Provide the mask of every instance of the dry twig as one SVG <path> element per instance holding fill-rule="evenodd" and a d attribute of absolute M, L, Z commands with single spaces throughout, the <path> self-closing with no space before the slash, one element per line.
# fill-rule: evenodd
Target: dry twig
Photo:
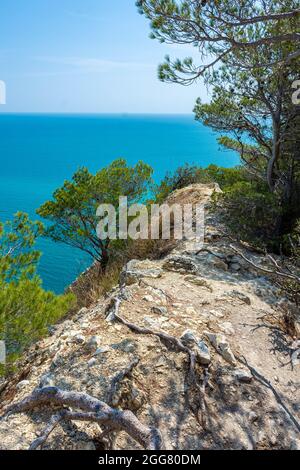
<path fill-rule="evenodd" d="M 115 375 L 112 381 L 108 396 L 107 402 L 111 405 L 113 404 L 113 400 L 116 393 L 119 385 L 124 379 L 126 377 L 130 376 L 133 370 L 138 364 L 140 360 L 139 358 L 134 358 L 126 368 Z"/>

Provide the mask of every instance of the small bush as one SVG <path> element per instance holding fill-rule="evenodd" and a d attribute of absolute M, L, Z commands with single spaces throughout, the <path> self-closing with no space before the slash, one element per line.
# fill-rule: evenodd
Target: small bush
<path fill-rule="evenodd" d="M 276 194 L 270 193 L 267 187 L 258 187 L 257 183 L 243 181 L 234 184 L 226 189 L 220 199 L 220 206 L 224 213 L 226 223 L 233 233 L 239 234 L 239 238 L 257 245 L 262 248 L 265 248 L 272 251 L 277 246 L 279 242 L 274 235 L 276 220 L 280 213 L 279 202 Z"/>
<path fill-rule="evenodd" d="M 173 174 L 169 173 L 166 176 L 155 189 L 155 196 L 158 203 L 165 201 L 168 196 L 174 191 L 190 185 L 200 183 L 204 184 L 213 182 L 218 183 L 223 190 L 229 188 L 235 183 L 247 180 L 247 176 L 245 170 L 241 167 L 227 168 L 219 167 L 215 165 L 210 165 L 206 168 L 202 168 L 194 165 L 185 164 L 177 169 Z"/>
<path fill-rule="evenodd" d="M 289 264 L 292 264 L 293 270 L 297 272 L 300 277 L 300 220 L 299 220 L 293 233 L 285 238 L 285 243 L 289 246 L 290 250 Z M 296 281 L 290 280 L 280 279 L 280 285 L 282 288 L 284 294 L 290 301 L 294 303 L 300 308 L 300 283 Z M 297 320 L 300 324 L 300 311 L 298 307 L 298 316 Z"/>
<path fill-rule="evenodd" d="M 48 333 L 48 327 L 56 322 L 64 316 L 70 307 L 72 302 L 72 295 L 57 296 L 50 292 L 46 292 L 41 286 L 41 281 L 37 276 L 32 279 L 23 279 L 16 282 L 4 283 L 0 281 L 0 338 L 5 341 L 7 352 L 7 364 L 9 368 L 26 348 L 39 339 Z"/>
<path fill-rule="evenodd" d="M 76 280 L 69 289 L 76 297 L 76 311 L 84 307 L 88 307 L 95 303 L 115 286 L 118 284 L 119 277 L 122 266 L 121 261 L 115 262 L 110 261 L 105 272 L 102 271 L 100 266 L 96 263 L 80 276 Z"/>

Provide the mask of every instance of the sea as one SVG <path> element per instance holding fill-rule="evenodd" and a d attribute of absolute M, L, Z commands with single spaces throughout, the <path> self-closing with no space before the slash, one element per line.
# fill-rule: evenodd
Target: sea
<path fill-rule="evenodd" d="M 195 164 L 205 167 L 211 163 L 230 168 L 240 163 L 237 154 L 221 149 L 217 141 L 217 134 L 210 129 L 195 121 L 193 115 L 92 115 L 0 114 L 0 221 L 10 220 L 17 211 L 27 212 L 32 219 L 37 219 L 36 210 L 42 203 L 50 199 L 54 191 L 80 167 L 87 167 L 91 172 L 95 172 L 119 157 L 125 158 L 130 166 L 141 160 L 153 166 L 155 182 L 159 182 L 167 172 L 171 172 L 185 163 Z M 37 243 L 37 247 L 42 253 L 38 269 L 45 289 L 61 294 L 91 262 L 89 256 L 72 247 L 42 238 Z"/>

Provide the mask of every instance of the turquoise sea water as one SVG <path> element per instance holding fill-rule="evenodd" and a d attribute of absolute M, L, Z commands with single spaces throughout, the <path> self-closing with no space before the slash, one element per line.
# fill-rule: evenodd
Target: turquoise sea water
<path fill-rule="evenodd" d="M 156 181 L 160 180 L 166 173 L 187 162 L 206 166 L 211 163 L 229 167 L 238 163 L 238 158 L 234 153 L 221 151 L 217 142 L 216 135 L 207 128 L 195 122 L 193 116 L 115 115 L 82 116 L 78 115 L 10 115 L 0 114 L 0 221 L 8 220 L 17 211 L 25 211 L 35 218 L 35 209 L 52 196 L 53 191 L 82 166 L 86 166 L 93 172 L 119 157 L 124 157 L 131 165 L 142 159 L 154 168 Z M 79 251 L 64 245 L 52 243 L 48 240 L 43 239 L 38 242 L 38 247 L 43 253 L 39 269 L 45 287 L 59 293 L 76 278 L 78 274 L 90 264 L 90 259 Z"/>

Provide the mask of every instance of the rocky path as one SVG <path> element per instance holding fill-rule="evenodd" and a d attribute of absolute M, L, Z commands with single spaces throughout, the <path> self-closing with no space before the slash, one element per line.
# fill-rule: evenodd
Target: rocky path
<path fill-rule="evenodd" d="M 258 273 L 232 251 L 217 222 L 211 214 L 207 218 L 205 247 L 198 253 L 190 243 L 180 243 L 167 258 L 157 261 L 131 261 L 121 274 L 120 283 L 108 297 L 54 328 L 52 336 L 42 341 L 29 353 L 22 378 L 18 383 L 10 382 L 2 392 L 2 405 L 19 401 L 38 387 L 55 386 L 67 391 L 82 391 L 102 400 L 109 400 L 112 406 L 132 410 L 143 423 L 160 428 L 166 449 L 300 449 L 300 366 L 291 360 L 299 338 L 290 338 L 280 326 L 280 295 L 270 281 Z M 154 331 L 162 331 L 179 339 L 197 353 L 199 380 L 205 370 L 208 379 L 205 384 L 206 426 L 200 423 L 189 393 L 188 356 L 154 335 L 137 334 L 114 318 L 115 298 L 120 299 L 119 315 L 127 321 Z M 43 430 L 51 415 L 50 410 L 36 409 L 29 413 L 9 416 L 0 422 L 0 443 L 2 449 L 26 449 Z M 45 444 L 44 449 L 102 449 L 104 444 L 99 441 L 99 426 L 94 423 L 87 424 L 73 421 L 57 426 Z M 207 202 L 214 188 L 210 186 L 197 185 L 174 194 L 173 200 L 181 202 L 198 201 Z M 116 448 L 139 448 L 137 443 L 122 432 L 114 435 L 107 444 Z M 114 379 L 131 364 L 131 369 L 120 381 Z M 244 251 L 252 259 L 259 263 L 259 255 Z"/>

